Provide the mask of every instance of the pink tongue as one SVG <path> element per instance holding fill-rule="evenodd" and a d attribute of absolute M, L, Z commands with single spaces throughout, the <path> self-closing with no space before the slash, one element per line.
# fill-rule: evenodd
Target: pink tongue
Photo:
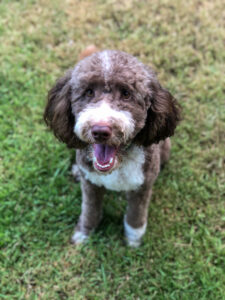
<path fill-rule="evenodd" d="M 94 144 L 94 154 L 97 159 L 98 162 L 103 165 L 109 163 L 110 159 L 115 157 L 116 153 L 116 148 L 114 147 L 102 144 Z"/>

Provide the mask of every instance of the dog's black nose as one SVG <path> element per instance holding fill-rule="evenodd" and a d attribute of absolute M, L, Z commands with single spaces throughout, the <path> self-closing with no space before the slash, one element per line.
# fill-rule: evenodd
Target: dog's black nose
<path fill-rule="evenodd" d="M 92 135 L 95 140 L 98 141 L 104 141 L 108 140 L 111 136 L 112 135 L 112 131 L 111 127 L 107 126 L 103 125 L 105 126 L 99 125 L 94 125 L 91 130 Z"/>

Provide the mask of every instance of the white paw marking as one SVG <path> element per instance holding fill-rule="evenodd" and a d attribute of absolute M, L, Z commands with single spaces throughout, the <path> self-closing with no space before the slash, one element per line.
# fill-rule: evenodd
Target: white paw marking
<path fill-rule="evenodd" d="M 147 222 L 142 226 L 138 228 L 134 228 L 129 225 L 126 221 L 126 217 L 125 215 L 124 222 L 125 235 L 127 239 L 127 244 L 132 247 L 138 247 L 140 245 L 142 236 L 143 236 L 146 230 L 147 224 Z"/>
<path fill-rule="evenodd" d="M 79 231 L 76 231 L 72 237 L 71 239 L 74 244 L 82 244 L 86 239 L 87 241 L 88 236 Z"/>

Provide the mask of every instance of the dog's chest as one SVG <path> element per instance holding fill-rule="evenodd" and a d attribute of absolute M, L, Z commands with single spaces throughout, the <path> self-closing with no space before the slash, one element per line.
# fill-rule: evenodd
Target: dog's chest
<path fill-rule="evenodd" d="M 103 175 L 99 174 L 94 171 L 88 171 L 85 167 L 81 166 L 80 167 L 84 174 L 85 178 L 94 184 L 99 186 L 103 186 L 107 189 L 117 191 L 128 191 L 137 189 L 141 185 L 143 184 L 144 180 L 143 165 L 145 161 L 145 157 L 143 149 L 140 147 L 134 146 L 129 152 L 126 157 L 124 157 L 123 161 L 118 169 L 115 169 L 111 174 Z"/>

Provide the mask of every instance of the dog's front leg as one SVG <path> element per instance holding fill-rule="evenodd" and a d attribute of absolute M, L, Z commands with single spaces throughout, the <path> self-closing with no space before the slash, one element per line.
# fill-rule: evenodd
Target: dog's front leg
<path fill-rule="evenodd" d="M 142 236 L 144 235 L 147 226 L 148 208 L 152 192 L 148 185 L 144 184 L 141 188 L 135 191 L 128 192 L 126 196 L 128 202 L 126 214 L 124 217 L 124 226 L 126 239 L 129 246 L 136 247 L 140 246 Z"/>
<path fill-rule="evenodd" d="M 81 177 L 82 200 L 82 209 L 77 226 L 75 227 L 75 231 L 72 237 L 72 242 L 75 244 L 79 244 L 85 241 L 88 237 L 91 232 L 96 228 L 100 221 L 102 214 L 102 201 L 104 192 L 104 188 L 99 187 L 91 183 L 87 180 L 85 178 Z"/>

